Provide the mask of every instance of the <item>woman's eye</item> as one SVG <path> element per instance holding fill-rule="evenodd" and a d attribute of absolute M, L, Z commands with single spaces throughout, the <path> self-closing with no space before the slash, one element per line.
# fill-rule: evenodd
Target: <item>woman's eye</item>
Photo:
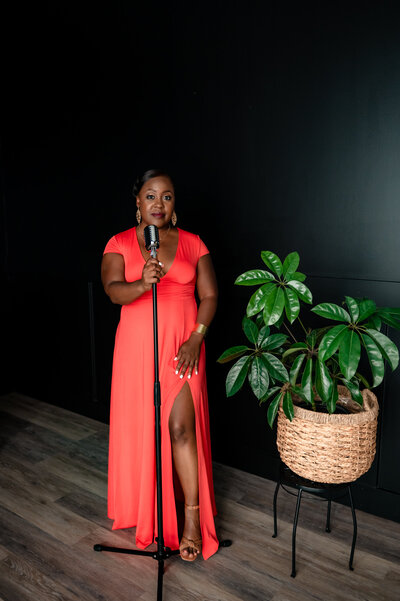
<path fill-rule="evenodd" d="M 152 200 L 154 199 L 154 195 L 151 194 L 147 194 L 146 197 L 147 199 Z"/>
<path fill-rule="evenodd" d="M 168 195 L 164 196 L 164 199 L 169 201 L 170 199 L 171 201 L 172 197 L 173 196 Z"/>

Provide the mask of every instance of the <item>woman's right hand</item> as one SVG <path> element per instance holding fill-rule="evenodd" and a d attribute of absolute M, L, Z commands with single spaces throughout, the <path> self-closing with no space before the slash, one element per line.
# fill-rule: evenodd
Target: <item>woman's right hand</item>
<path fill-rule="evenodd" d="M 149 291 L 152 287 L 152 283 L 159 283 L 161 278 L 165 275 L 163 269 L 162 269 L 164 265 L 154 258 L 150 257 L 145 264 L 143 268 L 141 281 L 145 291 Z"/>

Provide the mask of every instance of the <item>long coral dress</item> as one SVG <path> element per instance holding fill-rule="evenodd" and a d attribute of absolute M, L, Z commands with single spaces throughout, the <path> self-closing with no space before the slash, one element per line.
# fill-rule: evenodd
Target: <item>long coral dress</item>
<path fill-rule="evenodd" d="M 152 291 L 148 291 L 130 304 L 122 306 L 115 342 L 111 394 L 108 483 L 108 517 L 114 520 L 112 529 L 136 527 L 136 546 L 143 549 L 154 542 L 157 532 L 154 406 L 154 359 Z M 186 374 L 182 380 L 175 373 L 175 357 L 180 347 L 189 337 L 196 322 L 197 306 L 195 297 L 196 271 L 199 258 L 209 251 L 198 236 L 178 228 L 179 237 L 177 251 L 172 265 L 157 287 L 159 355 L 159 377 L 161 389 L 161 431 L 164 541 L 166 546 L 176 550 L 179 546 L 177 516 L 175 500 L 173 458 L 168 423 L 174 401 L 186 381 L 190 387 L 195 411 L 198 463 L 200 522 L 203 545 L 202 556 L 206 559 L 218 550 L 218 543 L 214 522 L 216 511 L 213 486 L 204 343 L 201 348 L 198 371 L 188 380 Z M 121 254 L 125 263 L 125 277 L 128 282 L 140 279 L 145 261 L 140 250 L 135 227 L 111 237 L 104 251 Z"/>

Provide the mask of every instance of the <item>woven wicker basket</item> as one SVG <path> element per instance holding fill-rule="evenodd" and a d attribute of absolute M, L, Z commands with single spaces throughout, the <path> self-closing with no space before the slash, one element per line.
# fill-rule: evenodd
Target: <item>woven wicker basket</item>
<path fill-rule="evenodd" d="M 339 386 L 339 404 L 350 410 L 351 414 L 328 414 L 315 412 L 295 406 L 292 423 L 287 419 L 281 406 L 278 413 L 277 445 L 282 461 L 293 471 L 304 478 L 323 483 L 342 483 L 355 481 L 370 468 L 376 452 L 376 441 L 377 419 L 379 409 L 376 396 L 369 390 L 362 391 L 363 406 L 361 407 L 351 399 L 349 392 L 345 387 Z"/>

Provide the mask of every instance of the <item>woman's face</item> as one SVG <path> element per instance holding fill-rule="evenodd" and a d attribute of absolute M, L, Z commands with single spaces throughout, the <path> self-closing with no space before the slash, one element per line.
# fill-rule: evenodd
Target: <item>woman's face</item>
<path fill-rule="evenodd" d="M 150 179 L 143 185 L 136 199 L 136 203 L 140 210 L 142 217 L 142 221 L 145 226 L 150 224 L 155 225 L 159 228 L 166 227 L 170 222 L 174 210 L 175 202 L 174 190 L 172 182 L 168 176 L 159 176 Z"/>

